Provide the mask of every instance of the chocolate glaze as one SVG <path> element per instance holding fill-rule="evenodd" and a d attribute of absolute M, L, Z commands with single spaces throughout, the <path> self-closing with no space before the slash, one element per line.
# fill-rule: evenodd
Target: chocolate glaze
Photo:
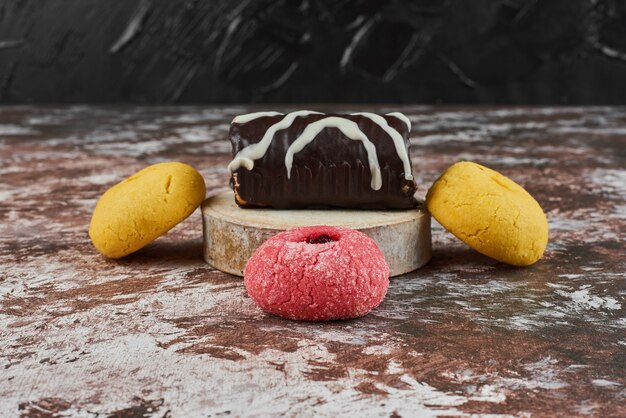
<path fill-rule="evenodd" d="M 372 209 L 405 209 L 418 205 L 413 196 L 417 188 L 413 180 L 406 180 L 402 161 L 396 151 L 393 140 L 379 125 L 360 115 L 314 114 L 296 118 L 289 128 L 276 132 L 268 152 L 255 162 L 252 171 L 240 166 L 232 175 L 231 182 L 237 204 L 242 207 L 268 207 L 284 209 L 291 208 L 333 207 Z M 315 140 L 294 156 L 291 178 L 288 179 L 284 160 L 286 151 L 308 125 L 329 116 L 338 116 L 355 122 L 375 146 L 382 174 L 382 186 L 379 191 L 371 188 L 371 175 L 366 152 L 361 141 L 352 141 L 335 128 L 327 128 L 320 132 Z M 283 115 L 260 117 L 244 124 L 232 123 L 229 135 L 234 156 L 245 147 L 259 142 L 269 127 L 281 120 Z M 409 132 L 405 122 L 393 116 L 383 116 L 389 125 L 400 133 L 408 151 L 409 143 Z"/>

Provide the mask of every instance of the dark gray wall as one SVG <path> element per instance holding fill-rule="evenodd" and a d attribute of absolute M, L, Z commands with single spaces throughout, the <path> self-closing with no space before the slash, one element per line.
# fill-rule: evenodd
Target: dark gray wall
<path fill-rule="evenodd" d="M 264 0 L 205 1 L 183 0 L 0 0 L 0 103 L 61 102 L 136 102 L 140 103 L 253 102 L 539 103 L 626 104 L 626 0 L 422 0 L 418 1 Z"/>

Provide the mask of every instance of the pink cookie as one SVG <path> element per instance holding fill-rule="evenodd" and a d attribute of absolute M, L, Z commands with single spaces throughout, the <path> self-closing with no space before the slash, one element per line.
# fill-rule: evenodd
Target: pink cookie
<path fill-rule="evenodd" d="M 389 268 L 382 253 L 373 240 L 363 233 L 350 229 L 328 226 L 312 226 L 293 229 L 280 233 L 266 241 L 253 253 L 244 270 L 244 282 L 248 293 L 258 306 L 265 311 L 290 319 L 318 321 L 354 318 L 367 314 L 383 300 L 389 284 Z"/>

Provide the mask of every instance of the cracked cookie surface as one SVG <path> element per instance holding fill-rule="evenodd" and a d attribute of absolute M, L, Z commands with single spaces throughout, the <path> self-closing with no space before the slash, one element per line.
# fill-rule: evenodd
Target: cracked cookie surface
<path fill-rule="evenodd" d="M 535 199 L 521 186 L 496 171 L 472 162 L 459 162 L 447 169 L 435 182 L 427 194 L 426 201 L 428 209 L 436 220 L 448 230 L 472 248 L 499 261 L 518 266 L 532 265 L 542 257 L 548 241 L 548 224 L 545 214 Z"/>
<path fill-rule="evenodd" d="M 190 215 L 198 207 L 205 197 L 206 190 L 203 178 L 194 168 L 186 164 L 177 162 L 166 162 L 148 166 L 107 190 L 100 198 L 93 213 L 89 230 L 89 234 L 93 244 L 100 253 L 111 258 L 120 258 L 138 250 L 165 233 Z"/>

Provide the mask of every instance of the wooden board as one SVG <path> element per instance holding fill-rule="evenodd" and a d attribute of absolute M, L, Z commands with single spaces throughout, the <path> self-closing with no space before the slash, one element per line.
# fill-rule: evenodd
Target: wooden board
<path fill-rule="evenodd" d="M 416 209 L 397 211 L 335 210 L 286 210 L 264 209 L 242 209 L 236 205 L 232 192 L 225 192 L 207 199 L 202 206 L 204 241 L 204 259 L 211 265 L 221 271 L 243 277 L 244 268 L 253 251 L 267 239 L 284 230 L 296 227 L 325 224 L 335 226 L 341 226 L 361 231 L 371 237 L 381 249 L 390 267 L 391 276 L 401 275 L 419 268 L 428 262 L 431 256 L 431 243 L 430 214 L 422 207 Z"/>

